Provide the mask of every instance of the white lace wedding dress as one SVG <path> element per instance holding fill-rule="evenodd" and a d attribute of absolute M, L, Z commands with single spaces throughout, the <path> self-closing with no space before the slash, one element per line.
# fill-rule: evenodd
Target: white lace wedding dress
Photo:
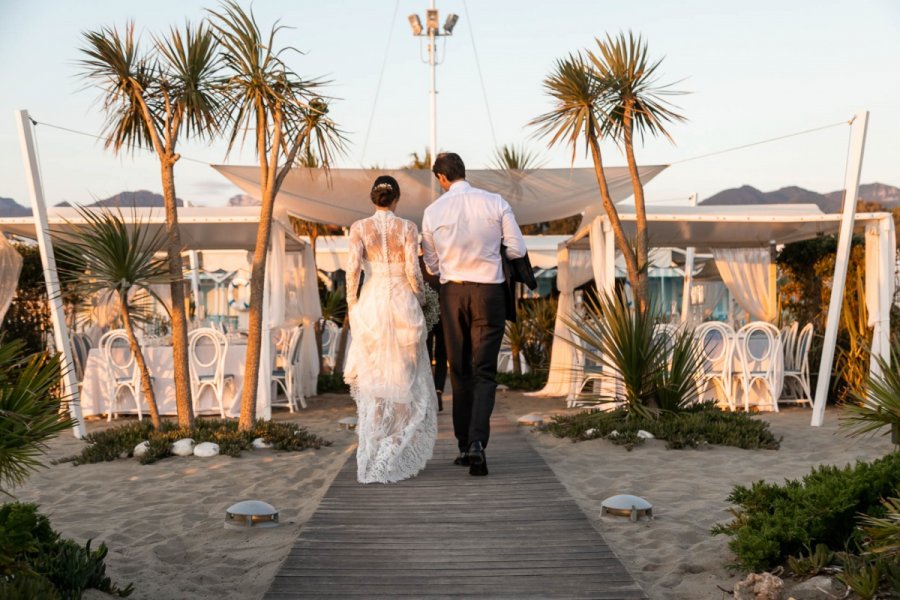
<path fill-rule="evenodd" d="M 344 375 L 358 408 L 358 479 L 360 483 L 396 482 L 416 475 L 431 457 L 437 433 L 436 409 L 437 402 L 426 345 L 425 323 L 420 303 L 424 287 L 418 261 L 418 233 L 415 224 L 380 209 L 371 217 L 355 222 L 350 229 L 347 286 L 351 339 Z M 357 292 L 363 267 L 366 275 L 357 301 Z"/>

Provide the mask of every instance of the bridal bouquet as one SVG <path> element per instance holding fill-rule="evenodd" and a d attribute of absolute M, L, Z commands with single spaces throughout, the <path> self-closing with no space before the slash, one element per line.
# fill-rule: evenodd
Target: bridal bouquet
<path fill-rule="evenodd" d="M 436 325 L 440 318 L 439 294 L 427 283 L 424 286 L 424 292 L 425 304 L 422 308 L 425 319 L 426 331 L 430 331 Z"/>

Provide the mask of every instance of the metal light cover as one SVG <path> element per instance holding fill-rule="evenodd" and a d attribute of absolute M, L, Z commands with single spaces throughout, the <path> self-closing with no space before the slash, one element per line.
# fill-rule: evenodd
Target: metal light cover
<path fill-rule="evenodd" d="M 426 24 L 429 34 L 439 32 L 439 18 L 437 9 L 428 9 L 426 12 Z"/>
<path fill-rule="evenodd" d="M 633 522 L 642 518 L 653 519 L 652 506 L 646 499 L 631 495 L 624 494 L 613 496 L 604 500 L 601 504 L 601 516 L 608 514 L 629 517 Z"/>
<path fill-rule="evenodd" d="M 260 528 L 270 528 L 279 526 L 279 513 L 273 506 L 265 502 L 257 500 L 247 500 L 236 503 L 227 509 L 224 526 L 229 529 Z"/>
<path fill-rule="evenodd" d="M 421 21 L 417 14 L 409 15 L 408 19 L 414 36 L 417 36 L 422 34 L 423 29 Z"/>
<path fill-rule="evenodd" d="M 444 30 L 447 34 L 451 34 L 459 18 L 458 14 L 450 13 L 447 18 L 444 25 Z"/>

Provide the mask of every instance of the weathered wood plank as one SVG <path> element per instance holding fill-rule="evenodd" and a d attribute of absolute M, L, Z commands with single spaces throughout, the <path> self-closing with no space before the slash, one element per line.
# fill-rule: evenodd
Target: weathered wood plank
<path fill-rule="evenodd" d="M 414 597 L 441 598 L 645 598 L 644 594 L 547 465 L 514 425 L 498 417 L 492 420 L 492 440 L 487 450 L 490 475 L 484 478 L 469 477 L 466 468 L 452 465 L 456 447 L 449 416 L 441 416 L 439 441 L 429 467 L 414 479 L 390 485 L 358 485 L 354 458 L 347 461 L 310 520 L 306 524 L 266 594 L 266 600 L 351 597 L 382 598 Z"/>

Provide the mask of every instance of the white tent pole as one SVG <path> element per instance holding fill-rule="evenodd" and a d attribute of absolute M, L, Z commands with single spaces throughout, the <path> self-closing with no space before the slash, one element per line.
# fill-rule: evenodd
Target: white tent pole
<path fill-rule="evenodd" d="M 770 240 L 769 247 L 768 282 L 768 289 L 769 311 L 774 319 L 773 323 L 777 325 L 779 316 L 777 313 L 778 306 L 777 295 L 777 276 L 776 253 L 776 245 L 775 240 Z"/>
<path fill-rule="evenodd" d="M 695 247 L 686 247 L 685 260 L 682 301 L 681 314 L 681 323 L 683 324 L 687 322 L 689 315 L 691 294 L 690 294 L 693 284 L 693 274 L 695 258 Z M 689 199 L 689 206 L 697 206 L 697 193 L 692 193 Z"/>
<path fill-rule="evenodd" d="M 33 210 L 36 235 L 44 273 L 56 346 L 60 356 L 60 365 L 63 373 L 62 382 L 65 395 L 68 401 L 70 416 L 75 422 L 73 429 L 74 436 L 80 439 L 84 437 L 84 426 L 81 411 L 80 400 L 66 321 L 52 242 L 49 232 L 47 213 L 34 142 L 30 117 L 25 109 L 16 111 L 20 140 L 28 187 Z"/>
<path fill-rule="evenodd" d="M 845 195 L 835 263 L 835 269 L 828 312 L 811 425 L 820 427 L 824 421 L 824 414 L 833 363 L 844 290 L 848 268 L 858 192 L 867 130 L 868 110 L 857 114 L 851 122 L 851 140 L 845 179 Z"/>
<path fill-rule="evenodd" d="M 604 290 L 600 290 L 608 295 L 611 295 L 615 290 L 615 282 L 616 268 L 615 261 L 616 257 L 615 234 L 610 222 L 608 218 L 604 218 L 602 223 L 605 236 L 605 240 L 604 249 L 605 253 L 604 266 L 605 270 L 604 285 Z"/>
<path fill-rule="evenodd" d="M 199 268 L 199 258 L 197 250 L 191 250 L 189 253 L 191 272 L 192 293 L 194 301 L 195 311 L 195 318 L 199 317 L 200 303 Z"/>

